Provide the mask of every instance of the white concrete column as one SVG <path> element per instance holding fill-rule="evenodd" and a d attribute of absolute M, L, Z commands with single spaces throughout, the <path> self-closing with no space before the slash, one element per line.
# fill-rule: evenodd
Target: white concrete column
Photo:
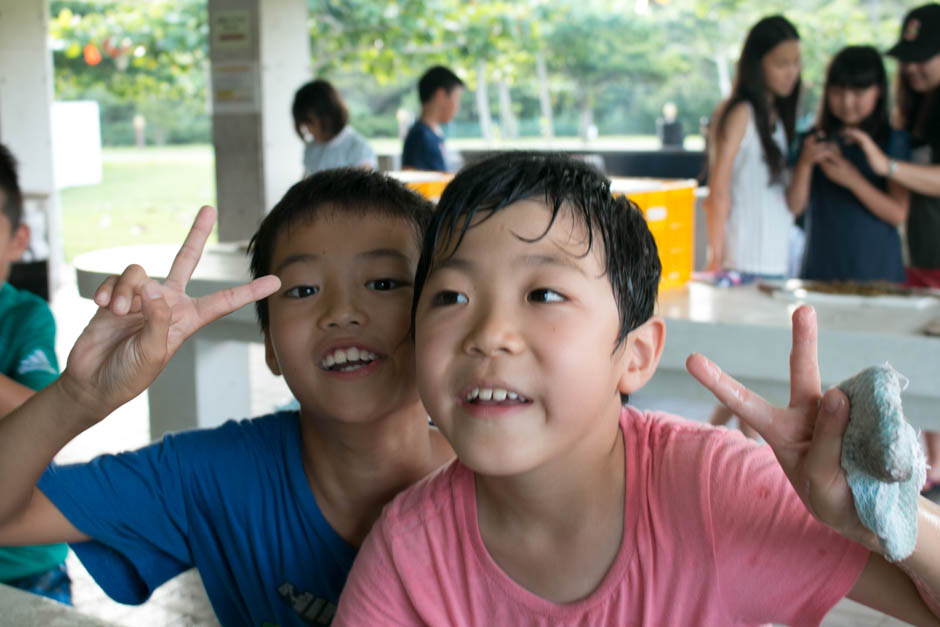
<path fill-rule="evenodd" d="M 51 106 L 53 99 L 53 81 L 52 58 L 48 46 L 49 3 L 30 0 L 0 0 L 0 139 L 13 153 L 19 163 L 19 182 L 26 196 L 27 222 L 33 227 L 33 260 L 48 260 L 50 267 L 50 287 L 54 287 L 62 262 L 62 251 L 58 197 L 54 184 L 51 125 Z"/>
<path fill-rule="evenodd" d="M 213 140 L 215 150 L 220 242 L 249 239 L 264 215 L 302 174 L 302 146 L 294 133 L 290 107 L 294 91 L 303 83 L 311 79 L 309 36 L 307 25 L 308 12 L 305 0 L 209 0 L 210 54 L 212 72 Z"/>

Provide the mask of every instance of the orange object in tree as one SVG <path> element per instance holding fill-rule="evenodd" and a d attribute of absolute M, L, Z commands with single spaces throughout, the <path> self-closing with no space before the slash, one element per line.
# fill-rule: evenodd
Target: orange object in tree
<path fill-rule="evenodd" d="M 87 43 L 83 51 L 84 59 L 88 65 L 93 66 L 97 65 L 102 59 L 101 53 L 93 43 Z"/>

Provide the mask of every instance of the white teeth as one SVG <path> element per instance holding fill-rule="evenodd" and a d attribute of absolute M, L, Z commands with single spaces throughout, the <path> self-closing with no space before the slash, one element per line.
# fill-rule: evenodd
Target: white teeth
<path fill-rule="evenodd" d="M 466 401 L 471 402 L 476 400 L 485 401 L 503 402 L 507 399 L 515 401 L 527 402 L 524 396 L 511 392 L 503 388 L 475 388 L 466 395 Z"/>
<path fill-rule="evenodd" d="M 365 363 L 371 362 L 377 358 L 375 354 L 367 350 L 356 347 L 352 347 L 347 349 L 337 349 L 325 357 L 321 362 L 321 366 L 325 368 L 330 368 L 348 363 L 360 367 Z M 345 370 L 350 368 L 339 368 Z"/>

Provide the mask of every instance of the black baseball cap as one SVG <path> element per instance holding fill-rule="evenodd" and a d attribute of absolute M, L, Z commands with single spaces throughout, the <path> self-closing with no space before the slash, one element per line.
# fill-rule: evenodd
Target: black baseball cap
<path fill-rule="evenodd" d="M 901 39 L 886 54 L 894 57 L 903 62 L 922 62 L 940 53 L 940 4 L 932 3 L 921 6 L 910 11 L 905 17 L 901 31 Z"/>

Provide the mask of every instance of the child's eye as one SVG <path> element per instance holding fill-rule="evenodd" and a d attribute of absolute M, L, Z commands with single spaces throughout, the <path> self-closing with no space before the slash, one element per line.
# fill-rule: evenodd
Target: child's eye
<path fill-rule="evenodd" d="M 319 291 L 319 286 L 301 285 L 289 289 L 284 292 L 285 296 L 292 298 L 298 298 L 296 299 L 305 298 L 317 294 Z"/>
<path fill-rule="evenodd" d="M 566 300 L 564 296 L 553 290 L 546 288 L 539 288 L 530 292 L 527 299 L 532 302 L 543 303 L 547 303 L 562 302 Z"/>
<path fill-rule="evenodd" d="M 406 281 L 400 281 L 396 279 L 388 278 L 383 278 L 370 281 L 365 284 L 370 289 L 378 291 L 387 291 L 396 289 L 407 286 Z"/>
<path fill-rule="evenodd" d="M 460 292 L 444 290 L 437 293 L 432 297 L 432 306 L 443 306 L 468 303 L 468 299 L 467 296 Z"/>

